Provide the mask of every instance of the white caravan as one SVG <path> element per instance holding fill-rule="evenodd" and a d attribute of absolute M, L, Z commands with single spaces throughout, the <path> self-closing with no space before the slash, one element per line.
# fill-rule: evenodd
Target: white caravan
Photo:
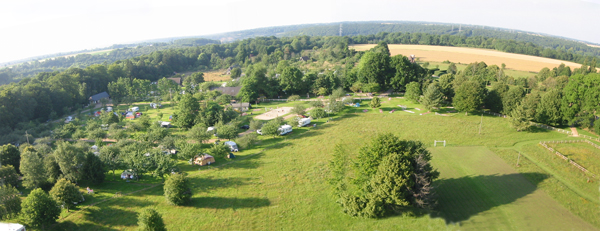
<path fill-rule="evenodd" d="M 237 152 L 239 151 L 238 147 L 236 143 L 232 141 L 227 141 L 223 143 L 228 146 L 229 146 L 231 152 Z"/>
<path fill-rule="evenodd" d="M 282 126 L 278 129 L 279 135 L 284 135 L 292 132 L 292 126 L 287 124 Z"/>
<path fill-rule="evenodd" d="M 298 123 L 299 123 L 298 125 L 299 127 L 303 127 L 309 125 L 311 123 L 311 119 L 309 118 L 303 118 L 299 120 Z"/>

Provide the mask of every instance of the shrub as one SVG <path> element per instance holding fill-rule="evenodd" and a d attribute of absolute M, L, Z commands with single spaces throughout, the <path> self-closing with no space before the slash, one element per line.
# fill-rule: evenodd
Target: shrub
<path fill-rule="evenodd" d="M 61 212 L 59 205 L 48 194 L 40 188 L 37 188 L 32 191 L 22 203 L 21 217 L 23 222 L 31 226 L 37 227 L 41 227 L 43 231 L 45 226 L 55 223 Z"/>
<path fill-rule="evenodd" d="M 143 231 L 166 231 L 166 229 L 161 215 L 153 209 L 149 208 L 146 208 L 139 214 L 138 219 L 138 230 Z"/>
<path fill-rule="evenodd" d="M 258 139 L 258 134 L 253 132 L 245 135 L 235 140 L 235 141 L 239 146 L 240 148 L 245 149 L 251 148 Z"/>
<path fill-rule="evenodd" d="M 64 206 L 67 211 L 74 206 L 73 202 L 76 202 L 80 200 L 80 193 L 76 185 L 67 180 L 63 178 L 58 180 L 56 184 L 52 188 L 49 193 L 55 201 L 59 204 Z"/>
<path fill-rule="evenodd" d="M 189 202 L 191 198 L 191 190 L 189 186 L 189 182 L 186 177 L 182 174 L 173 174 L 165 180 L 164 190 L 164 194 L 168 203 L 174 205 L 183 205 Z"/>
<path fill-rule="evenodd" d="M 300 99 L 300 96 L 298 95 L 292 95 L 288 97 L 287 101 L 296 101 Z"/>

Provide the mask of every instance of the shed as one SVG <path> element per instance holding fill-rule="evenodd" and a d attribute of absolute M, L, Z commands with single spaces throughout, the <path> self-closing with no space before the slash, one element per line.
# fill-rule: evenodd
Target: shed
<path fill-rule="evenodd" d="M 300 59 L 300 61 L 309 61 L 310 58 L 307 56 L 302 56 Z"/>
<path fill-rule="evenodd" d="M 197 165 L 203 166 L 205 165 L 209 165 L 215 162 L 215 160 L 213 156 L 207 154 L 203 154 L 201 155 L 196 155 L 194 158 L 194 159 L 193 163 Z"/>
<path fill-rule="evenodd" d="M 241 88 L 241 86 L 236 86 L 238 87 L 223 87 L 213 88 L 212 90 L 220 91 L 223 95 L 224 94 L 230 95 L 236 97 L 239 92 Z"/>
<path fill-rule="evenodd" d="M 250 108 L 250 103 L 233 103 L 229 104 L 231 105 L 233 109 L 241 110 L 240 109 L 240 107 L 242 112 L 248 111 Z"/>
<path fill-rule="evenodd" d="M 104 98 L 108 99 L 109 97 L 108 93 L 106 92 L 102 92 L 100 93 L 99 93 L 95 95 L 90 96 L 89 99 L 91 103 L 96 103 L 96 104 L 100 102 L 100 100 Z"/>
<path fill-rule="evenodd" d="M 181 85 L 181 78 L 166 78 L 170 80 L 171 80 L 177 84 L 177 85 Z"/>

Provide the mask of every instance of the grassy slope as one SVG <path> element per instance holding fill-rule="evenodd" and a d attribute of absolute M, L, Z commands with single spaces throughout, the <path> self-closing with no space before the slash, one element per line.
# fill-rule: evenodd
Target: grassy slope
<path fill-rule="evenodd" d="M 71 215 L 53 229 L 58 230 L 109 230 L 134 229 L 137 223 L 136 214 L 142 207 L 152 206 L 162 213 L 169 230 L 208 229 L 328 229 L 438 230 L 447 229 L 473 229 L 490 228 L 479 222 L 496 220 L 507 225 L 498 229 L 526 229 L 541 228 L 545 225 L 524 221 L 529 217 L 524 213 L 511 213 L 520 209 L 522 201 L 529 203 L 525 211 L 547 211 L 552 220 L 560 214 L 574 221 L 570 214 L 530 184 L 526 183 L 497 158 L 478 147 L 473 148 L 480 158 L 466 162 L 438 160 L 439 155 L 434 152 L 434 163 L 442 172 L 443 179 L 437 182 L 451 182 L 455 179 L 467 179 L 462 181 L 468 187 L 474 186 L 480 191 L 469 192 L 457 187 L 445 188 L 449 195 L 456 195 L 468 198 L 473 195 L 483 193 L 482 204 L 479 208 L 457 210 L 458 215 L 447 215 L 448 209 L 442 206 L 442 213 L 433 215 L 442 218 L 400 216 L 377 220 L 350 217 L 342 213 L 331 194 L 326 182 L 328 161 L 335 143 L 341 143 L 350 149 L 348 155 L 355 155 L 358 147 L 362 146 L 374 135 L 381 132 L 392 132 L 404 138 L 420 140 L 431 146 L 433 140 L 447 140 L 449 146 L 470 146 L 511 147 L 522 141 L 534 143 L 538 140 L 565 139 L 563 134 L 541 130 L 533 133 L 513 132 L 505 118 L 483 116 L 482 134 L 478 134 L 480 116 L 453 114 L 447 117 L 430 114 L 420 116 L 414 108 L 419 106 L 400 99 L 386 100 L 382 104 L 383 113 L 373 110 L 362 112 L 365 107 L 346 109 L 349 113 L 326 124 L 321 118 L 316 129 L 309 128 L 295 129 L 292 135 L 275 139 L 262 137 L 260 147 L 240 152 L 238 159 L 219 168 L 193 168 L 181 163 L 182 169 L 189 173 L 194 186 L 193 205 L 181 207 L 170 206 L 165 203 L 161 186 L 142 192 L 117 198 L 94 206 L 82 212 Z M 510 182 L 515 179 L 528 187 L 509 196 L 496 193 L 497 186 L 489 185 L 498 182 L 514 187 Z M 407 105 L 415 114 L 399 111 L 388 113 L 393 108 L 398 109 L 397 104 Z M 478 161 L 493 161 L 496 168 L 487 168 Z M 579 229 L 591 228 L 582 222 L 577 222 Z M 460 222 L 463 227 L 446 224 L 454 221 Z"/>

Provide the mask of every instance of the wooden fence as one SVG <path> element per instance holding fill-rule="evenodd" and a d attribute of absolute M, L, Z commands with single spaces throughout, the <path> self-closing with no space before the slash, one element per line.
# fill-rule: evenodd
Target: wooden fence
<path fill-rule="evenodd" d="M 544 147 L 551 152 L 555 154 L 564 160 L 567 161 L 574 166 L 585 173 L 590 175 L 594 178 L 598 178 L 597 176 L 582 166 L 565 156 L 561 153 L 548 146 L 546 143 L 572 143 L 585 142 L 590 144 L 594 146 L 595 147 L 600 149 L 600 146 L 597 145 L 587 140 L 567 140 L 563 141 L 541 141 L 539 144 Z"/>

